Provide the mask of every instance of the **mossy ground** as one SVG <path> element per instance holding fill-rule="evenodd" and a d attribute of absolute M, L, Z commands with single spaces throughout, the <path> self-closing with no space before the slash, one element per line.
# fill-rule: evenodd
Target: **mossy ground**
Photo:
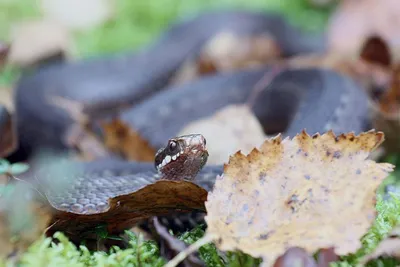
<path fill-rule="evenodd" d="M 73 244 L 61 233 L 56 233 L 52 239 L 42 237 L 29 247 L 29 248 L 22 256 L 17 266 L 27 266 L 31 267 L 40 266 L 151 266 L 163 266 L 167 261 L 160 256 L 158 246 L 152 241 L 145 241 L 128 230 L 126 233 L 130 239 L 128 248 L 122 249 L 116 247 L 108 253 L 102 252 L 92 252 L 82 245 L 78 247 Z M 355 253 L 344 257 L 332 265 L 337 267 L 348 266 L 356 266 L 363 256 L 371 252 L 387 235 L 400 221 L 400 199 L 395 196 L 387 201 L 383 201 L 381 197 L 378 197 L 377 207 L 378 215 L 373 225 L 362 239 L 362 248 Z M 199 249 L 200 256 L 207 266 L 220 267 L 226 266 L 237 267 L 250 267 L 259 265 L 260 261 L 242 253 L 234 252 L 223 254 L 220 253 L 213 244 L 207 244 Z M 191 244 L 195 242 L 204 235 L 204 227 L 200 226 L 177 237 L 182 240 L 187 244 Z M 400 262 L 391 258 L 383 258 L 372 262 L 367 266 L 398 266 Z M 12 262 L 3 260 L 5 261 L 0 262 L 0 266 L 12 266 Z"/>

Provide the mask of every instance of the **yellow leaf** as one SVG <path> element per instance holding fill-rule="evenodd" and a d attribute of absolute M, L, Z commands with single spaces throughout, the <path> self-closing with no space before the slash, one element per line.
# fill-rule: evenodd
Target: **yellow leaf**
<path fill-rule="evenodd" d="M 269 266 L 290 247 L 302 247 L 310 254 L 321 248 L 334 247 L 337 254 L 342 255 L 356 251 L 361 245 L 360 240 L 375 219 L 375 191 L 384 178 L 393 170 L 394 166 L 387 163 L 377 163 L 368 159 L 369 153 L 384 141 L 383 133 L 372 130 L 356 136 L 352 133 L 335 136 L 331 131 L 321 135 L 310 136 L 304 131 L 293 138 L 282 140 L 280 135 L 264 142 L 260 149 L 255 149 L 246 156 L 239 152 L 232 156 L 224 169 L 224 173 L 217 178 L 213 191 L 209 193 L 206 205 L 207 212 L 206 221 L 208 225 L 207 235 L 213 237 L 218 248 L 225 251 L 240 250 L 254 257 L 261 257 L 265 266 Z"/>

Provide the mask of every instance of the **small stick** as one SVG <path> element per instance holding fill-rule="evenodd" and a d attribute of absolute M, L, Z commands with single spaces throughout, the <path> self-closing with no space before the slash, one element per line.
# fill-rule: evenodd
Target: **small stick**
<path fill-rule="evenodd" d="M 186 248 L 186 249 L 182 251 L 178 254 L 170 261 L 163 267 L 175 267 L 181 262 L 189 255 L 195 251 L 196 251 L 201 247 L 209 243 L 213 240 L 214 240 L 214 236 L 210 235 L 205 235 L 205 236 Z"/>

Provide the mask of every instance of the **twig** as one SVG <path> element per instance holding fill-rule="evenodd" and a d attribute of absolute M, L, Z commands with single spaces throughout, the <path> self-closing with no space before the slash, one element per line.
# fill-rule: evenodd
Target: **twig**
<path fill-rule="evenodd" d="M 176 253 L 183 251 L 188 247 L 184 242 L 173 236 L 168 232 L 167 228 L 160 223 L 157 217 L 153 217 L 152 221 L 155 229 L 157 233 L 162 239 L 166 241 L 170 248 L 171 249 Z M 197 258 L 193 255 L 189 255 L 189 262 L 190 260 L 189 266 L 198 266 L 202 265 L 199 259 Z"/>
<path fill-rule="evenodd" d="M 175 267 L 181 262 L 189 255 L 195 251 L 196 251 L 201 247 L 209 243 L 213 240 L 214 240 L 214 236 L 205 234 L 205 236 L 194 243 L 182 251 L 164 266 L 165 267 Z"/>

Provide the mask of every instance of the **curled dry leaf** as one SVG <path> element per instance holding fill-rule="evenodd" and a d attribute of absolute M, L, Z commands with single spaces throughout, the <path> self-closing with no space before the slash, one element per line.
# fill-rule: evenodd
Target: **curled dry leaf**
<path fill-rule="evenodd" d="M 383 39 L 378 36 L 372 36 L 366 40 L 361 49 L 360 56 L 360 58 L 369 63 L 376 64 L 387 67 L 390 67 L 392 63 L 392 57 L 390 51 L 390 50 L 387 44 Z"/>
<path fill-rule="evenodd" d="M 389 83 L 390 77 L 390 71 L 386 68 L 382 67 L 378 65 L 369 63 L 356 57 L 352 58 L 336 53 L 331 52 L 321 55 L 314 54 L 306 55 L 302 55 L 288 59 L 285 64 L 294 69 L 310 68 L 314 67 L 333 70 L 348 76 L 362 83 L 369 89 L 378 86 L 380 87 L 385 86 Z"/>
<path fill-rule="evenodd" d="M 230 105 L 223 108 L 215 114 L 209 117 L 192 122 L 182 129 L 178 135 L 181 135 L 193 133 L 200 133 L 205 136 L 209 148 L 208 149 L 209 153 L 208 164 L 221 164 L 225 163 L 227 158 L 238 150 L 240 149 L 246 153 L 250 152 L 255 147 L 260 145 L 264 141 L 265 136 L 261 125 L 251 110 L 247 105 Z"/>
<path fill-rule="evenodd" d="M 33 65 L 43 60 L 46 60 L 53 57 L 71 57 L 73 53 L 73 42 L 69 33 L 68 30 L 53 21 L 43 20 L 37 21 L 29 21 L 17 24 L 12 31 L 12 39 L 8 59 L 10 63 L 20 66 L 25 67 Z"/>
<path fill-rule="evenodd" d="M 0 157 L 5 157 L 14 151 L 17 145 L 17 136 L 14 123 L 13 123 L 11 115 L 8 111 L 4 106 L 0 104 Z"/>
<path fill-rule="evenodd" d="M 278 256 L 290 247 L 302 247 L 310 254 L 323 247 L 334 247 L 337 254 L 342 255 L 355 251 L 361 246 L 360 239 L 375 219 L 375 191 L 384 178 L 393 170 L 394 166 L 387 163 L 378 163 L 367 159 L 371 151 L 384 141 L 384 134 L 373 130 L 356 136 L 351 133 L 336 136 L 330 131 L 322 135 L 317 134 L 312 137 L 303 131 L 292 139 L 287 138 L 282 141 L 280 136 L 264 142 L 260 149 L 255 149 L 246 156 L 238 152 L 230 158 L 229 163 L 225 166 L 223 175 L 218 177 L 206 203 L 207 213 L 205 219 L 208 225 L 207 234 L 217 240 L 216 245 L 222 250 L 240 250 L 254 257 L 262 257 L 264 266 L 271 266 Z"/>
<path fill-rule="evenodd" d="M 367 39 L 373 36 L 378 36 L 386 41 L 396 62 L 400 57 L 400 48 L 399 44 L 400 37 L 398 30 L 400 23 L 400 2 L 396 0 L 382 0 L 378 1 L 372 0 L 365 0 L 355 1 L 352 0 L 348 1 L 341 1 L 336 11 L 331 17 L 328 28 L 328 50 L 343 54 L 350 56 L 358 55 L 361 48 Z"/>
<path fill-rule="evenodd" d="M 187 212 L 193 210 L 205 210 L 204 203 L 207 197 L 207 191 L 194 183 L 186 181 L 175 181 L 150 179 L 145 180 L 139 176 L 122 176 L 109 178 L 105 177 L 79 178 L 75 180 L 71 188 L 65 187 L 61 190 L 46 193 L 50 204 L 55 209 L 55 213 L 50 224 L 48 235 L 52 234 L 56 231 L 62 231 L 68 233 L 71 240 L 86 238 L 90 239 L 96 236 L 93 230 L 100 225 L 107 225 L 108 234 L 117 234 L 133 226 L 140 221 L 155 216 L 168 215 L 171 211 L 178 212 Z"/>
<path fill-rule="evenodd" d="M 8 55 L 10 48 L 11 47 L 7 44 L 1 41 L 0 42 L 0 71 L 3 68 L 6 63 Z"/>
<path fill-rule="evenodd" d="M 184 83 L 196 79 L 201 76 L 218 72 L 226 72 L 260 66 L 277 59 L 281 57 L 281 52 L 275 39 L 270 35 L 265 34 L 246 36 L 239 35 L 231 32 L 221 32 L 208 41 L 196 59 L 192 58 L 185 62 L 174 78 L 174 83 Z"/>
<path fill-rule="evenodd" d="M 154 156 L 157 150 L 151 146 L 148 141 L 142 138 L 136 131 L 132 130 L 126 125 L 121 121 L 116 119 L 109 122 L 102 122 L 101 128 L 103 129 L 104 144 L 107 148 L 116 153 L 122 154 L 126 159 L 131 160 L 150 162 L 154 161 Z"/>
<path fill-rule="evenodd" d="M 373 126 L 377 129 L 385 133 L 386 141 L 384 144 L 384 148 L 389 152 L 395 152 L 399 151 L 400 147 L 400 142 L 398 133 L 400 132 L 400 64 L 397 64 L 393 69 L 392 73 L 391 82 L 389 89 L 383 94 L 377 102 L 372 102 L 372 118 Z"/>

